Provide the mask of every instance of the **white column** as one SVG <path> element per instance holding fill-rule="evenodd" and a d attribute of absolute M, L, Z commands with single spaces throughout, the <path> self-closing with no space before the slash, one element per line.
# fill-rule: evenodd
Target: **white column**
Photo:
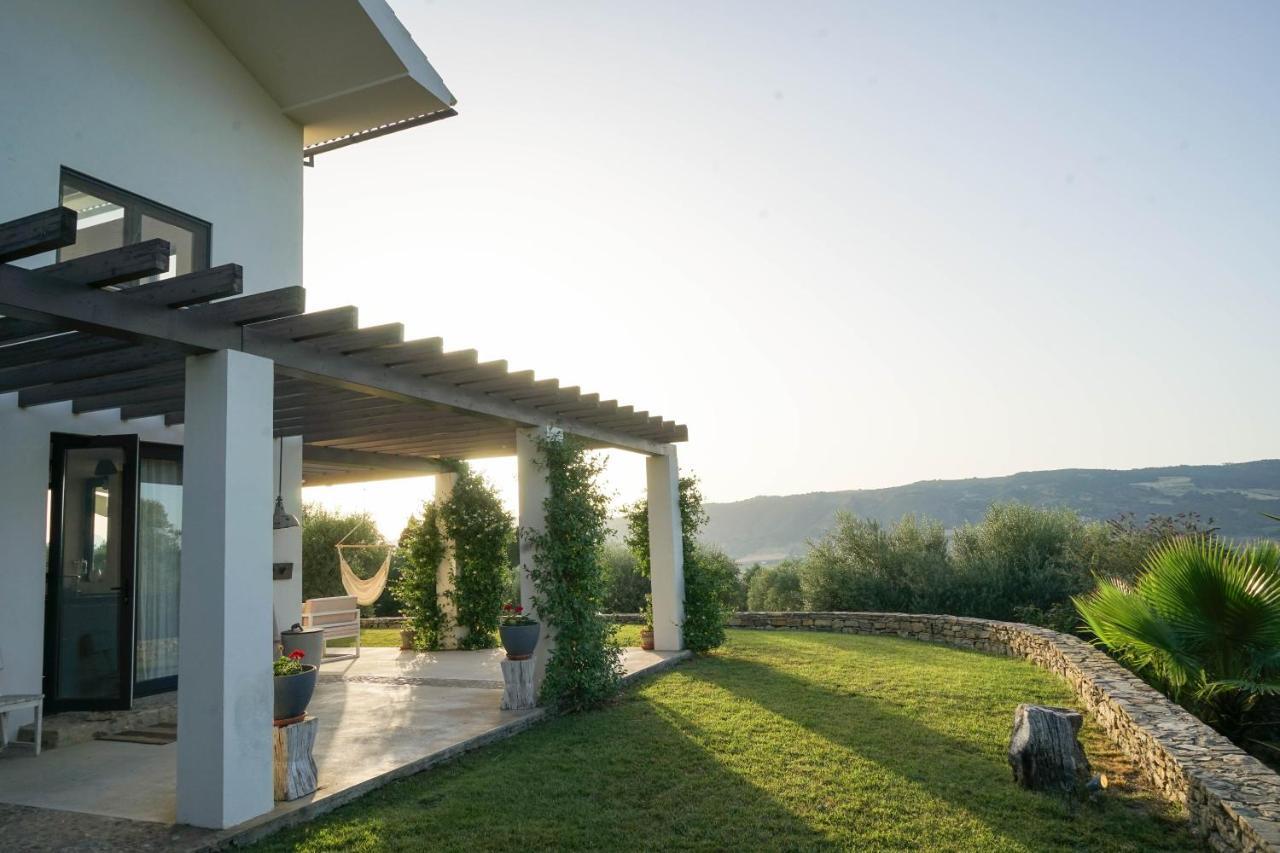
<path fill-rule="evenodd" d="M 271 631 L 272 603 L 271 559 L 273 366 L 272 361 L 232 350 L 187 358 L 186 371 L 183 530 L 180 596 L 177 821 L 214 829 L 232 826 L 269 811 L 273 807 Z"/>
<path fill-rule="evenodd" d="M 456 649 L 464 632 L 456 625 L 456 606 L 451 594 L 454 588 L 454 559 L 452 542 L 446 540 L 446 551 L 439 564 L 436 577 L 437 602 L 445 616 L 449 628 L 442 638 L 442 647 L 446 649 Z M 434 499 L 438 506 L 449 500 L 457 480 L 457 473 L 443 472 L 435 475 L 435 490 Z"/>
<path fill-rule="evenodd" d="M 684 581 L 682 531 L 679 507 L 679 474 L 675 447 L 669 445 L 667 454 L 647 457 L 647 493 L 649 525 L 650 572 L 654 625 L 654 644 L 656 650 L 674 651 L 684 649 L 683 633 L 685 589 Z"/>
<path fill-rule="evenodd" d="M 0 396 L 0 435 L 4 436 L 5 452 L 0 454 L 0 542 L 4 542 L 4 559 L 0 571 L 0 694 L 42 693 L 45 600 L 47 564 L 46 537 L 50 467 L 50 429 L 57 422 L 47 414 L 54 408 L 70 423 L 70 404 L 22 409 L 17 406 L 17 393 Z M 33 712 L 23 711 L 8 714 L 9 731 L 34 720 Z"/>
<path fill-rule="evenodd" d="M 542 532 L 545 528 L 545 502 L 550 496 L 550 489 L 537 444 L 540 438 L 548 434 L 544 428 L 517 430 L 516 437 L 520 537 L 519 546 L 521 603 L 527 614 L 543 624 L 535 656 L 535 689 L 540 688 L 550 654 L 554 645 L 554 639 L 545 623 L 539 616 L 533 602 L 535 591 L 530 572 L 534 565 L 535 550 L 525 534 L 529 531 Z"/>
<path fill-rule="evenodd" d="M 293 564 L 292 578 L 272 582 L 275 620 L 279 630 L 285 630 L 301 620 L 302 585 L 302 527 L 273 531 L 273 562 Z M 296 435 L 273 441 L 273 500 L 280 481 L 281 454 L 283 457 L 283 497 L 285 510 L 302 521 L 302 438 Z"/>

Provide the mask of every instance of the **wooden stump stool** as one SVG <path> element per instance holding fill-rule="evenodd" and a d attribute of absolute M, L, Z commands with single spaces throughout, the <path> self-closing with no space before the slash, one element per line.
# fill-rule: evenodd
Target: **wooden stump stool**
<path fill-rule="evenodd" d="M 500 662 L 504 680 L 504 692 L 500 707 L 501 710 L 526 710 L 536 707 L 537 699 L 534 684 L 535 663 L 532 657 L 526 659 L 518 660 L 505 659 Z"/>
<path fill-rule="evenodd" d="M 307 715 L 301 721 L 275 727 L 273 731 L 274 743 L 274 796 L 277 801 L 293 800 L 314 792 L 317 787 L 317 768 L 312 754 L 318 729 L 318 719 Z"/>

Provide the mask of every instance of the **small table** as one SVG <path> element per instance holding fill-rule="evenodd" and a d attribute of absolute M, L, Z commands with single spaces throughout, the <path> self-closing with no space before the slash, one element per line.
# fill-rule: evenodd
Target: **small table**
<path fill-rule="evenodd" d="M 35 754 L 39 755 L 41 751 L 43 695 L 35 694 L 17 694 L 13 695 L 0 695 L 0 750 L 8 745 L 6 726 L 6 715 L 11 712 L 23 710 L 33 710 L 35 714 L 35 727 L 34 744 Z"/>
<path fill-rule="evenodd" d="M 274 798 L 278 801 L 290 801 L 314 792 L 317 787 L 317 767 L 313 757 L 313 750 L 318 729 L 318 719 L 308 715 L 297 722 L 273 727 L 274 757 Z"/>

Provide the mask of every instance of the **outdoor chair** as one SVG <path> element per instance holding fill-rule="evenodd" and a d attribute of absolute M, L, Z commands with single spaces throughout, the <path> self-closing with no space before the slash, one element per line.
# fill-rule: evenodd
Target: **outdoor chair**
<path fill-rule="evenodd" d="M 34 740 L 34 750 L 36 755 L 40 755 L 42 736 L 43 694 L 4 694 L 0 693 L 0 751 L 8 746 L 7 721 L 7 715 L 12 712 L 27 710 L 33 710 L 35 717 Z M 0 655 L 0 671 L 4 669 L 3 657 Z"/>
<path fill-rule="evenodd" d="M 358 658 L 360 653 L 360 611 L 355 596 L 338 596 L 311 599 L 304 601 L 301 616 L 301 625 L 305 628 L 323 628 L 325 643 L 333 639 L 354 637 L 354 652 L 330 656 L 326 653 L 324 662 Z"/>

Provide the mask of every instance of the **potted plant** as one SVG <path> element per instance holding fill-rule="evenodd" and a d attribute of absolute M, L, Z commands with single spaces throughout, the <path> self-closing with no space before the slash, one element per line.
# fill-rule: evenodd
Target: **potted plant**
<path fill-rule="evenodd" d="M 399 631 L 400 641 L 400 650 L 414 650 L 416 647 L 416 635 L 415 630 L 411 627 L 404 627 Z"/>
<path fill-rule="evenodd" d="M 651 594 L 646 593 L 643 612 L 644 624 L 640 632 L 641 642 L 641 648 L 644 650 L 654 650 L 654 644 L 653 613 L 652 606 L 652 598 Z"/>
<path fill-rule="evenodd" d="M 510 660 L 521 660 L 529 658 L 533 653 L 538 643 L 540 632 L 540 624 L 525 614 L 522 606 L 509 603 L 503 605 L 499 628 L 501 642 Z"/>
<path fill-rule="evenodd" d="M 304 716 L 315 689 L 317 678 L 317 666 L 301 663 L 306 654 L 301 649 L 296 649 L 287 656 L 278 657 L 273 664 L 274 680 L 274 720 L 278 723 L 295 720 Z"/>

